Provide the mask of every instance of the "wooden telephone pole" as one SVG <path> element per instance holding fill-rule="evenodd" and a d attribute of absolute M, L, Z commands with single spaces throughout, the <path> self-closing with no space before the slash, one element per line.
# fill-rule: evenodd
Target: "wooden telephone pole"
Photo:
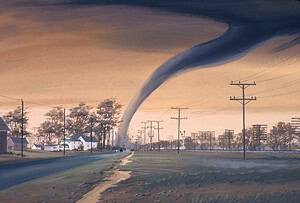
<path fill-rule="evenodd" d="M 142 126 L 144 137 L 143 143 L 146 147 L 146 132 L 147 126 L 147 122 L 143 121 L 144 122 L 140 122 L 143 124 L 143 128 Z"/>
<path fill-rule="evenodd" d="M 172 107 L 170 108 L 178 111 L 178 116 L 176 117 L 171 117 L 171 119 L 174 119 L 178 121 L 177 125 L 178 125 L 178 138 L 177 149 L 178 154 L 180 150 L 180 132 L 181 132 L 180 130 L 181 120 L 186 119 L 188 118 L 186 117 L 181 117 L 181 110 L 185 110 L 189 108 L 176 107 Z"/>
<path fill-rule="evenodd" d="M 254 100 L 256 100 L 256 97 L 250 96 L 252 97 L 246 97 L 245 94 L 245 89 L 251 86 L 255 86 L 256 84 L 255 82 L 251 83 L 243 83 L 239 81 L 238 82 L 234 82 L 232 81 L 230 85 L 235 86 L 237 86 L 241 88 L 242 90 L 242 97 L 234 97 L 236 96 L 230 97 L 230 101 L 231 100 L 237 101 L 242 104 L 243 108 L 243 155 L 244 161 L 246 158 L 246 143 L 245 139 L 246 135 L 246 129 L 245 125 L 246 121 L 245 115 L 246 117 L 246 110 L 245 108 L 248 103 Z"/>
<path fill-rule="evenodd" d="M 66 111 L 64 107 L 63 112 L 63 134 L 64 146 L 63 153 L 65 157 L 65 146 L 66 146 L 65 142 L 66 128 Z"/>
<path fill-rule="evenodd" d="M 92 140 L 93 136 L 93 119 L 91 116 L 90 121 L 90 151 L 92 154 L 93 150 L 93 138 Z"/>
<path fill-rule="evenodd" d="M 150 142 L 150 150 L 152 150 L 153 145 L 152 147 L 153 136 L 154 138 L 153 131 L 153 126 L 154 128 L 153 123 L 157 121 L 151 120 L 146 121 L 151 124 L 150 125 L 149 127 L 150 129 L 150 136 L 149 134 Z"/>
<path fill-rule="evenodd" d="M 160 130 L 164 129 L 161 127 L 160 128 L 160 123 L 164 121 L 154 121 L 157 123 L 157 127 L 155 127 L 153 128 L 157 130 L 158 138 L 158 148 L 159 152 L 161 148 L 160 139 Z"/>
<path fill-rule="evenodd" d="M 24 102 L 22 98 L 21 101 L 21 156 L 24 157 Z"/>
<path fill-rule="evenodd" d="M 267 139 L 267 125 L 261 124 L 254 124 L 256 125 L 252 125 L 253 133 L 253 140 L 255 141 L 254 148 L 255 151 L 258 146 L 258 150 L 261 151 L 262 147 L 262 142 L 265 142 Z"/>

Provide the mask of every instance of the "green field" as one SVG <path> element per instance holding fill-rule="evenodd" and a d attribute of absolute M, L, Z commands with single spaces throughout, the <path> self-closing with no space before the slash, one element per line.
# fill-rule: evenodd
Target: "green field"
<path fill-rule="evenodd" d="M 206 202 L 222 203 L 229 202 L 254 202 L 265 203 L 270 202 L 281 203 L 285 202 L 292 203 L 300 203 L 300 154 L 274 153 L 248 153 L 248 159 L 244 161 L 241 153 L 235 152 L 181 152 L 179 155 L 175 152 L 136 152 L 132 159 L 132 162 L 122 168 L 122 170 L 128 170 L 132 171 L 132 177 L 129 179 L 120 183 L 117 187 L 107 190 L 102 197 L 102 202 L 152 202 L 191 202 L 195 203 Z"/>

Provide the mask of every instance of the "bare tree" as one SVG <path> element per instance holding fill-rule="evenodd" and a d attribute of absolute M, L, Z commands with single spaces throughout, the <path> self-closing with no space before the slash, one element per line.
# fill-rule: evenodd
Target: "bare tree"
<path fill-rule="evenodd" d="M 121 109 L 122 105 L 117 102 L 115 98 L 109 98 L 111 99 L 106 99 L 98 104 L 96 113 L 97 115 L 98 126 L 96 128 L 97 133 L 101 139 L 102 140 L 102 144 L 101 148 L 105 149 L 106 145 L 106 141 L 110 139 L 110 131 L 111 131 L 113 127 L 117 126 L 120 121 L 120 117 Z"/>
<path fill-rule="evenodd" d="M 10 111 L 6 114 L 3 117 L 5 121 L 8 125 L 11 131 L 12 136 L 19 137 L 21 136 L 21 131 L 22 115 L 22 111 L 20 106 L 17 107 L 17 108 L 12 111 Z M 27 130 L 29 118 L 28 117 L 28 110 L 27 112 L 25 108 L 24 113 L 23 119 L 24 125 L 24 135 L 28 135 L 30 134 Z"/>
<path fill-rule="evenodd" d="M 192 138 L 188 136 L 188 138 L 187 136 L 184 140 L 184 144 L 185 148 L 189 150 L 194 148 L 194 143 Z"/>
<path fill-rule="evenodd" d="M 78 135 L 82 134 L 87 133 L 89 132 L 90 120 L 90 112 L 92 108 L 88 104 L 87 106 L 84 102 L 80 102 L 78 106 L 74 107 L 69 110 L 69 114 L 67 118 L 67 129 L 70 134 Z"/>
<path fill-rule="evenodd" d="M 63 133 L 63 117 L 64 115 L 63 108 L 59 106 L 53 108 L 48 112 L 45 114 L 46 118 L 46 121 L 43 122 L 38 129 L 38 136 L 44 138 L 45 142 L 49 144 L 53 143 L 54 139 L 54 138 L 58 139 L 62 137 Z"/>

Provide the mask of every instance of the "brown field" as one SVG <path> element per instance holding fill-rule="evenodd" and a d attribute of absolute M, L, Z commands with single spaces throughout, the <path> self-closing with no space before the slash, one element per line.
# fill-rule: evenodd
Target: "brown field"
<path fill-rule="evenodd" d="M 210 202 L 218 203 L 233 202 L 252 202 L 265 203 L 270 202 L 281 203 L 283 202 L 296 203 L 300 202 L 300 154 L 292 153 L 248 153 L 248 159 L 244 161 L 241 153 L 235 152 L 181 152 L 178 156 L 177 152 L 136 152 L 132 159 L 132 162 L 127 165 L 122 167 L 122 170 L 127 170 L 131 171 L 131 178 L 118 184 L 118 186 L 107 190 L 101 196 L 100 202 L 110 203 L 115 202 L 141 202 L 145 203 L 162 202 L 191 202 L 195 203 Z"/>

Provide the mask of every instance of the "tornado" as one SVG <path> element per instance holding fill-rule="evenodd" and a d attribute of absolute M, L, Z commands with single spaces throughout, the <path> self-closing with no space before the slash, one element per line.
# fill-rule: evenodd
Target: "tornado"
<path fill-rule="evenodd" d="M 197 45 L 178 54 L 168 60 L 156 69 L 143 85 L 140 90 L 128 105 L 122 117 L 122 122 L 119 129 L 119 135 L 117 143 L 121 146 L 126 144 L 128 141 L 128 137 L 127 132 L 132 118 L 140 106 L 151 94 L 154 91 L 167 80 L 175 76 L 194 69 L 214 67 L 239 59 L 250 51 L 273 37 L 289 34 L 294 34 L 299 32 L 299 22 L 273 22 L 249 23 L 229 24 L 226 32 L 219 37 L 210 41 Z"/>

